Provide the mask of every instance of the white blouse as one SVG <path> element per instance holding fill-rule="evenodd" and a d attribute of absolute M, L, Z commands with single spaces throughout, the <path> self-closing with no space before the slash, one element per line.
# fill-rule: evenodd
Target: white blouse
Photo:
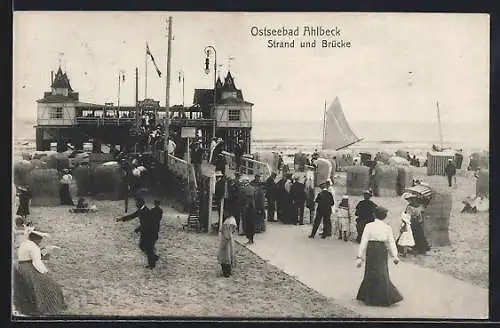
<path fill-rule="evenodd" d="M 36 270 L 43 274 L 48 272 L 48 270 L 41 259 L 41 252 L 40 248 L 37 244 L 30 240 L 25 240 L 20 244 L 18 251 L 18 261 L 31 261 Z"/>
<path fill-rule="evenodd" d="M 366 225 L 362 236 L 358 254 L 358 258 L 364 258 L 366 253 L 367 246 L 369 241 L 381 241 L 385 243 L 389 251 L 391 256 L 396 259 L 398 258 L 398 252 L 393 233 L 392 228 L 381 220 L 375 219 L 374 221 Z"/>
<path fill-rule="evenodd" d="M 71 184 L 72 178 L 73 177 L 69 174 L 65 174 L 65 176 L 64 174 L 61 180 L 61 183 L 66 184 Z"/>

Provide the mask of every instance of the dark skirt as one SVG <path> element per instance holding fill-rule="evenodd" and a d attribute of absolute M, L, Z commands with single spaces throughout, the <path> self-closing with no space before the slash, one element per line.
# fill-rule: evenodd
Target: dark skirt
<path fill-rule="evenodd" d="M 245 235 L 250 238 L 256 233 L 256 213 L 255 209 L 251 207 L 247 207 L 244 212 L 243 219 L 243 227 Z"/>
<path fill-rule="evenodd" d="M 60 187 L 60 193 L 59 191 L 60 197 L 61 205 L 70 205 L 74 206 L 73 200 L 72 200 L 69 188 L 69 184 L 61 184 Z"/>
<path fill-rule="evenodd" d="M 30 214 L 29 209 L 29 199 L 25 199 L 21 198 L 20 201 L 16 215 L 25 216 L 29 215 Z"/>
<path fill-rule="evenodd" d="M 385 243 L 381 241 L 369 241 L 367 245 L 365 271 L 363 280 L 357 294 L 357 300 L 363 301 L 365 304 L 375 306 L 389 306 L 403 300 L 402 296 L 395 286 L 392 283 L 389 276 L 388 263 L 388 252 Z"/>
<path fill-rule="evenodd" d="M 36 270 L 31 261 L 26 261 L 18 263 L 14 272 L 14 300 L 16 310 L 25 315 L 52 315 L 59 314 L 67 308 L 61 287 L 47 274 L 42 274 Z"/>
<path fill-rule="evenodd" d="M 423 223 L 416 220 L 412 220 L 411 225 L 411 227 L 415 243 L 415 245 L 413 248 L 416 252 L 420 254 L 424 254 L 430 250 L 430 247 L 425 236 L 423 227 Z"/>
<path fill-rule="evenodd" d="M 257 211 L 256 218 L 256 223 L 255 232 L 257 233 L 261 233 L 266 231 L 266 226 L 265 219 L 266 219 L 264 210 L 260 211 Z"/>

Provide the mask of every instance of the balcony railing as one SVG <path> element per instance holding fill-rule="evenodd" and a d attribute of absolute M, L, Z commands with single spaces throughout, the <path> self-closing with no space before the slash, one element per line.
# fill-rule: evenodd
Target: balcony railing
<path fill-rule="evenodd" d="M 135 118 L 115 118 L 93 117 L 77 117 L 76 119 L 76 123 L 78 124 L 99 125 L 117 125 L 115 126 L 124 125 L 130 125 L 134 123 L 135 122 Z"/>

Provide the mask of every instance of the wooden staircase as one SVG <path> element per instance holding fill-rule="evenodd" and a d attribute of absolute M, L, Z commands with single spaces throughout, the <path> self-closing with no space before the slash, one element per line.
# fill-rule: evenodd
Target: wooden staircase
<path fill-rule="evenodd" d="M 198 199 L 193 205 L 190 211 L 187 219 L 187 223 L 183 225 L 183 230 L 187 229 L 188 230 L 193 230 L 197 232 L 201 232 L 200 213 L 200 205 Z"/>

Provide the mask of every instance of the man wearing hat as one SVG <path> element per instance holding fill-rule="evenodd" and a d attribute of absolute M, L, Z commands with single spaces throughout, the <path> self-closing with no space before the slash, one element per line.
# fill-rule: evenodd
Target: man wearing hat
<path fill-rule="evenodd" d="M 221 202 L 224 197 L 225 199 L 226 189 L 226 181 L 223 173 L 219 171 L 216 171 L 215 174 L 216 179 L 214 196 L 218 211 L 220 217 L 222 210 L 221 206 Z"/>
<path fill-rule="evenodd" d="M 371 190 L 365 190 L 363 194 L 364 194 L 364 199 L 359 202 L 356 207 L 355 216 L 357 216 L 356 223 L 357 235 L 356 242 L 360 243 L 366 225 L 374 220 L 375 216 L 375 209 L 378 206 L 370 199 L 372 195 Z"/>
<path fill-rule="evenodd" d="M 267 220 L 270 221 L 274 221 L 274 219 L 276 207 L 277 187 L 275 181 L 277 175 L 276 172 L 272 172 L 270 177 L 266 180 L 265 185 L 265 193 L 267 200 Z"/>
<path fill-rule="evenodd" d="M 305 189 L 305 184 L 300 181 L 298 177 L 295 177 L 291 189 L 291 194 L 293 205 L 293 219 L 295 224 L 304 225 L 304 211 L 305 203 L 307 196 Z"/>
<path fill-rule="evenodd" d="M 324 238 L 328 237 L 332 235 L 332 225 L 331 221 L 332 207 L 334 204 L 334 200 L 332 195 L 327 189 L 328 186 L 327 183 L 322 183 L 321 186 L 322 190 L 321 191 L 316 198 L 315 202 L 319 205 L 317 205 L 316 215 L 311 234 L 308 238 L 314 238 L 317 231 L 322 220 L 323 222 L 323 233 L 321 237 Z"/>
<path fill-rule="evenodd" d="M 243 141 L 241 139 L 239 142 L 234 145 L 234 149 L 233 152 L 235 156 L 235 158 L 236 170 L 239 171 L 241 166 L 241 159 L 244 153 L 243 145 Z"/>
<path fill-rule="evenodd" d="M 140 226 L 134 232 L 140 232 L 140 238 L 139 247 L 147 256 L 148 264 L 146 268 L 150 269 L 154 268 L 159 258 L 159 256 L 155 254 L 154 246 L 156 241 L 156 235 L 157 231 L 155 222 L 150 210 L 146 205 L 144 199 L 141 197 L 136 197 L 136 204 L 137 210 L 133 213 L 115 219 L 116 222 L 130 221 L 131 220 L 138 217 L 140 221 Z"/>
<path fill-rule="evenodd" d="M 228 186 L 228 208 L 231 215 L 235 218 L 237 225 L 237 229 L 240 234 L 244 233 L 240 228 L 240 223 L 242 215 L 242 211 L 244 200 L 242 184 L 240 180 L 241 176 L 240 173 L 236 172 L 234 180 L 232 180 Z"/>
<path fill-rule="evenodd" d="M 193 164 L 195 172 L 196 179 L 199 184 L 200 181 L 201 169 L 203 153 L 203 149 L 201 147 L 199 142 L 195 142 L 194 147 L 191 153 L 191 164 Z"/>
<path fill-rule="evenodd" d="M 265 221 L 266 217 L 265 208 L 265 195 L 264 188 L 260 179 L 261 178 L 259 174 L 256 174 L 254 178 L 251 182 L 251 185 L 255 188 L 254 197 L 255 206 L 256 214 L 255 212 L 256 228 L 255 227 L 256 233 L 266 232 L 266 226 Z"/>
<path fill-rule="evenodd" d="M 452 180 L 453 178 L 456 174 L 456 168 L 455 164 L 452 159 L 448 159 L 448 163 L 445 169 L 445 173 L 447 177 L 449 187 L 452 187 Z M 455 185 L 456 183 L 456 178 L 455 180 Z"/>

